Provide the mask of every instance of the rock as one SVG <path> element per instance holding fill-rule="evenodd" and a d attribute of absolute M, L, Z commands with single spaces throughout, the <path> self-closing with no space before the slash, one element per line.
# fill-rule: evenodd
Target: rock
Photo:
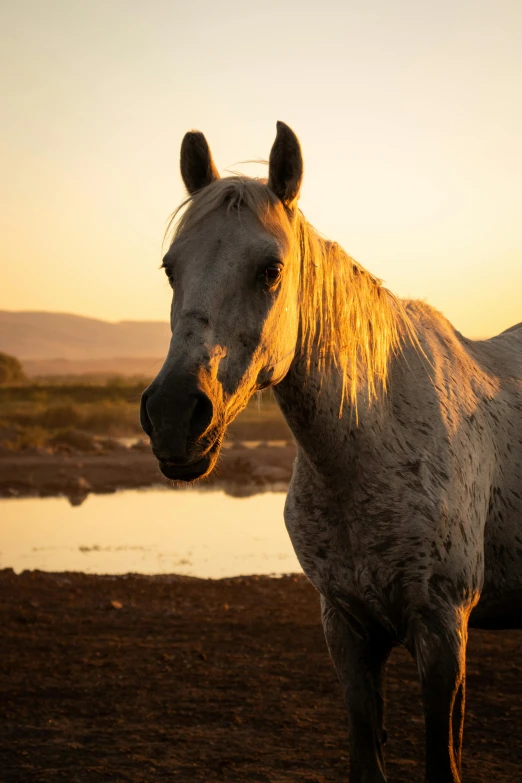
<path fill-rule="evenodd" d="M 82 476 L 77 477 L 71 477 L 67 482 L 67 488 L 68 490 L 77 494 L 87 494 L 93 490 L 93 488 L 89 481 Z"/>
<path fill-rule="evenodd" d="M 66 483 L 66 494 L 71 505 L 76 507 L 81 505 L 84 502 L 88 495 L 93 489 L 92 485 L 82 476 L 78 477 L 71 477 Z"/>

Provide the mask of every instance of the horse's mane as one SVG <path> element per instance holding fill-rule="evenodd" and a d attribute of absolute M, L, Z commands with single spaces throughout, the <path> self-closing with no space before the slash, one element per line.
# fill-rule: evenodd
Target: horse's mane
<path fill-rule="evenodd" d="M 289 239 L 299 262 L 300 337 L 297 353 L 305 362 L 309 371 L 314 365 L 322 377 L 334 366 L 339 372 L 342 380 L 341 411 L 346 398 L 356 407 L 359 390 L 365 385 L 369 402 L 387 389 L 389 357 L 399 351 L 405 337 L 411 337 L 416 343 L 413 327 L 402 303 L 373 276 L 351 258 L 337 243 L 326 240 L 317 232 L 299 210 L 294 221 L 290 220 L 282 204 L 266 185 L 265 181 L 241 176 L 233 176 L 217 180 L 184 201 L 172 215 L 167 230 L 172 240 L 185 231 L 193 228 L 212 212 L 227 203 L 229 210 L 238 210 L 243 206 L 250 210 L 271 233 Z"/>

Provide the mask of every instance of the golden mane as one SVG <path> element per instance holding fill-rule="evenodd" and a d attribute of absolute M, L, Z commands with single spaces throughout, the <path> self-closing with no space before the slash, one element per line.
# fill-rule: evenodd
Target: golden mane
<path fill-rule="evenodd" d="M 404 339 L 409 338 L 417 343 L 413 327 L 402 303 L 373 276 L 357 263 L 337 244 L 321 237 L 299 210 L 291 219 L 279 200 L 268 188 L 265 181 L 241 176 L 233 176 L 217 180 L 185 200 L 171 216 L 166 233 L 172 241 L 183 232 L 193 229 L 206 217 L 224 204 L 233 211 L 243 206 L 250 210 L 271 233 L 289 240 L 298 260 L 299 276 L 298 291 L 300 320 L 299 339 L 296 354 L 304 359 L 308 371 L 315 367 L 322 378 L 334 367 L 340 373 L 342 387 L 340 412 L 348 399 L 357 411 L 357 396 L 365 385 L 369 402 L 387 391 L 389 358 L 392 354 L 400 351 Z"/>

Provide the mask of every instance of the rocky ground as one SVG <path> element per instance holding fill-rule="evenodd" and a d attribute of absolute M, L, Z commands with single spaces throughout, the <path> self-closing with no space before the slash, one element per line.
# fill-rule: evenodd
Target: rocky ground
<path fill-rule="evenodd" d="M 18 575 L 9 570 L 0 572 L 0 777 L 1 783 L 70 783 L 182 781 L 186 783 L 340 783 L 348 778 L 347 732 L 339 689 L 325 647 L 320 625 L 317 595 L 303 577 L 253 577 L 212 581 L 175 577 L 110 577 L 29 572 Z M 471 632 L 468 659 L 468 702 L 464 757 L 464 780 L 468 783 L 512 783 L 522 779 L 522 632 Z M 403 649 L 397 649 L 391 657 L 388 682 L 388 766 L 390 783 L 419 783 L 423 778 L 423 720 L 415 668 Z"/>

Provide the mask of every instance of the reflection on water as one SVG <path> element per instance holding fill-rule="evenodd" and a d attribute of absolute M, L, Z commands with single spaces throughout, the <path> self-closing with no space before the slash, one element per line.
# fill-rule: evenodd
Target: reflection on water
<path fill-rule="evenodd" d="M 171 573 L 213 578 L 251 574 L 287 573 L 301 570 L 292 548 L 283 521 L 284 492 L 269 492 L 244 498 L 231 497 L 222 491 L 172 490 L 160 489 L 125 491 L 110 495 L 89 495 L 81 505 L 74 507 L 64 498 L 0 499 L 0 567 L 11 567 L 18 571 L 29 569 L 114 574 L 133 572 L 148 574 Z"/>

